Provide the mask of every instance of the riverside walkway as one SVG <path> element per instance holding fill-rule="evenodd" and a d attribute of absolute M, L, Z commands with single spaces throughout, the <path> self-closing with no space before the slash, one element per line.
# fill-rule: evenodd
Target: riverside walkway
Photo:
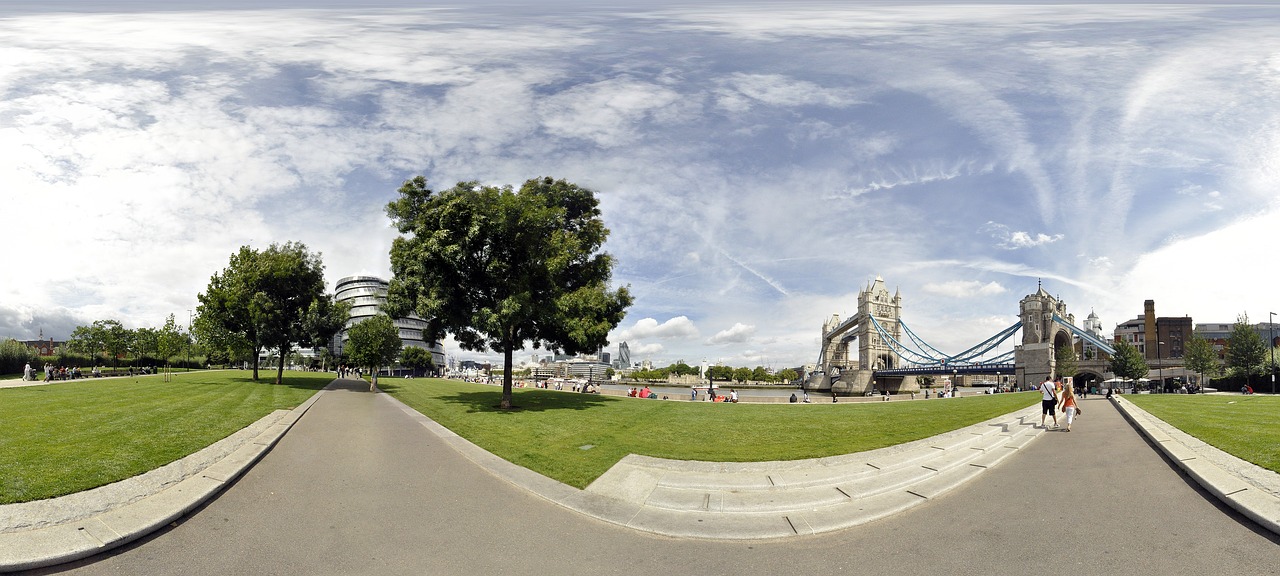
<path fill-rule="evenodd" d="M 489 459 L 383 394 L 369 393 L 365 383 L 336 380 L 268 454 L 216 498 L 168 528 L 118 550 L 40 572 L 78 574 L 672 574 L 916 573 L 936 570 L 951 574 L 1275 574 L 1280 572 L 1280 539 L 1222 504 L 1173 467 L 1106 399 L 1084 400 L 1085 414 L 1070 433 L 1023 426 L 1018 435 L 1002 429 L 1016 445 L 993 447 L 1014 452 L 967 481 L 903 511 L 843 529 L 785 537 L 743 540 L 667 536 L 603 521 L 618 510 L 594 509 L 587 491 L 531 485 L 541 481 Z M 638 485 L 629 479 L 611 488 L 621 507 L 638 505 L 623 487 Z M 697 511 L 673 519 L 699 520 Z"/>

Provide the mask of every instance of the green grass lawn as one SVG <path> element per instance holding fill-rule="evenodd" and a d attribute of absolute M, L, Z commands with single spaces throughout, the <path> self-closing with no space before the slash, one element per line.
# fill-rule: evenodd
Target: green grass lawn
<path fill-rule="evenodd" d="M 570 485 L 583 488 L 629 453 L 674 459 L 714 461 L 765 461 L 802 459 L 858 452 L 925 438 L 1025 408 L 1039 401 L 1036 393 L 999 394 L 946 400 L 824 404 L 717 404 L 633 399 L 522 388 L 514 391 L 514 402 L 521 410 L 499 412 L 500 388 L 440 379 L 380 380 L 378 387 L 468 440 L 503 458 Z"/>
<path fill-rule="evenodd" d="M 175 374 L 169 383 L 162 376 L 72 381 L 42 386 L 0 389 L 0 504 L 35 500 L 63 495 L 111 483 L 160 467 L 197 451 L 229 435 L 277 409 L 296 407 L 333 379 L 333 374 L 286 372 L 284 385 L 273 385 L 275 371 L 261 373 L 259 382 L 252 381 L 249 371 L 224 371 Z"/>
<path fill-rule="evenodd" d="M 1280 473 L 1280 416 L 1280 397 L 1257 395 L 1140 395 L 1124 395 L 1124 397 L 1156 417 L 1226 452 L 1270 470 Z"/>

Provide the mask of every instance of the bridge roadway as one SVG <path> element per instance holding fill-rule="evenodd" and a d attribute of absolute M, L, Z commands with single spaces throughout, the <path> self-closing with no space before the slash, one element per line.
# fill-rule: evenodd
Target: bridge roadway
<path fill-rule="evenodd" d="M 1070 433 L 1046 430 L 980 476 L 923 505 L 866 524 L 823 534 L 761 540 L 714 540 L 669 537 L 642 532 L 582 515 L 508 482 L 512 477 L 475 461 L 388 396 L 369 392 L 357 382 L 336 381 L 266 456 L 217 497 L 164 530 L 110 553 L 34 573 L 101 574 L 310 574 L 815 574 L 819 573 L 884 574 L 936 573 L 957 574 L 1277 574 L 1280 566 L 1280 539 L 1222 504 L 1174 469 L 1106 400 L 1090 398 L 1082 403 L 1086 413 Z"/>

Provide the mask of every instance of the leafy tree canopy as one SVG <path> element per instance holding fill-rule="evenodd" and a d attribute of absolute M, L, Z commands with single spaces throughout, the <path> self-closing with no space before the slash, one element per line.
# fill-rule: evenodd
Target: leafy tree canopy
<path fill-rule="evenodd" d="M 324 292 L 323 265 L 318 254 L 311 253 L 303 243 L 289 242 L 282 245 L 273 244 L 261 252 L 245 246 L 231 256 L 228 267 L 212 277 L 206 292 L 199 295 L 203 329 L 207 335 L 232 345 L 248 344 L 253 351 L 254 379 L 258 377 L 258 352 L 265 347 L 276 347 L 278 366 L 276 384 L 282 381 L 284 363 L 294 342 L 312 343 L 324 341 L 336 331 L 332 316 L 338 308 Z"/>
<path fill-rule="evenodd" d="M 1184 363 L 1187 368 L 1206 377 L 1212 377 L 1220 373 L 1221 369 L 1219 362 L 1218 355 L 1211 342 L 1199 335 L 1193 333 L 1191 338 L 1187 340 L 1184 350 Z"/>
<path fill-rule="evenodd" d="M 1063 345 L 1055 348 L 1055 368 L 1054 373 L 1057 378 L 1074 376 L 1078 368 L 1077 358 L 1073 346 L 1069 345 Z"/>
<path fill-rule="evenodd" d="M 388 297 L 389 313 L 398 316 L 412 310 L 429 321 L 431 340 L 450 332 L 464 349 L 476 351 L 487 349 L 503 351 L 506 366 L 511 367 L 513 351 L 530 343 L 535 348 L 559 349 L 571 354 L 597 350 L 607 343 L 607 333 L 619 323 L 632 300 L 627 288 L 609 289 L 613 259 L 601 249 L 609 233 L 601 218 L 594 192 L 563 180 L 544 178 L 527 180 L 519 190 L 462 182 L 438 194 L 429 189 L 424 176 L 405 181 L 396 200 L 387 205 L 387 214 L 402 235 L 394 240 L 390 254 L 393 273 Z M 505 370 L 501 407 L 511 407 L 511 373 Z"/>
<path fill-rule="evenodd" d="M 1265 365 L 1268 349 L 1263 338 L 1248 324 L 1248 316 L 1242 314 L 1234 325 L 1228 340 L 1226 352 L 1226 362 L 1232 373 L 1241 376 L 1247 376 L 1260 373 Z"/>
<path fill-rule="evenodd" d="M 352 364 L 369 369 L 370 374 L 376 375 L 379 368 L 391 364 L 400 355 L 402 343 L 399 336 L 399 332 L 391 318 L 384 314 L 378 314 L 356 324 L 347 330 L 348 341 L 344 347 L 344 353 Z"/>
<path fill-rule="evenodd" d="M 1129 380 L 1135 380 L 1145 377 L 1149 372 L 1149 367 L 1142 353 L 1138 349 L 1128 342 L 1120 341 L 1115 344 L 1115 353 L 1110 360 L 1111 371 L 1117 376 Z"/>
<path fill-rule="evenodd" d="M 430 352 L 422 347 L 414 346 L 407 346 L 400 352 L 400 364 L 413 370 L 416 374 L 425 371 L 434 371 L 435 366 L 434 361 Z"/>

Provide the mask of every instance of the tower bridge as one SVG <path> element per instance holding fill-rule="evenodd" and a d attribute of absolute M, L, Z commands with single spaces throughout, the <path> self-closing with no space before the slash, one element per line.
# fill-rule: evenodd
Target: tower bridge
<path fill-rule="evenodd" d="M 845 394 L 861 394 L 885 389 L 900 392 L 918 391 L 920 387 L 918 377 L 976 375 L 1011 376 L 1018 389 L 1029 388 L 1053 374 L 1056 361 L 1055 350 L 1061 346 L 1074 346 L 1078 338 L 1085 347 L 1110 355 L 1115 350 L 1100 333 L 1100 324 L 1092 314 L 1084 330 L 1076 326 L 1074 316 L 1068 313 L 1065 304 L 1040 287 L 1020 301 L 1019 321 L 958 354 L 946 354 L 916 335 L 901 318 L 902 298 L 899 290 L 890 295 L 881 277 L 877 277 L 859 292 L 857 313 L 843 321 L 834 314 L 822 325 L 822 342 L 817 365 L 806 377 L 803 384 L 804 389 Z M 1106 360 L 1096 353 L 1094 359 L 1077 361 L 1079 374 L 1100 380 L 1108 378 Z M 1008 352 L 998 352 L 999 347 L 1018 332 L 1022 333 L 1021 343 Z M 857 340 L 857 357 L 853 357 L 850 344 Z"/>

